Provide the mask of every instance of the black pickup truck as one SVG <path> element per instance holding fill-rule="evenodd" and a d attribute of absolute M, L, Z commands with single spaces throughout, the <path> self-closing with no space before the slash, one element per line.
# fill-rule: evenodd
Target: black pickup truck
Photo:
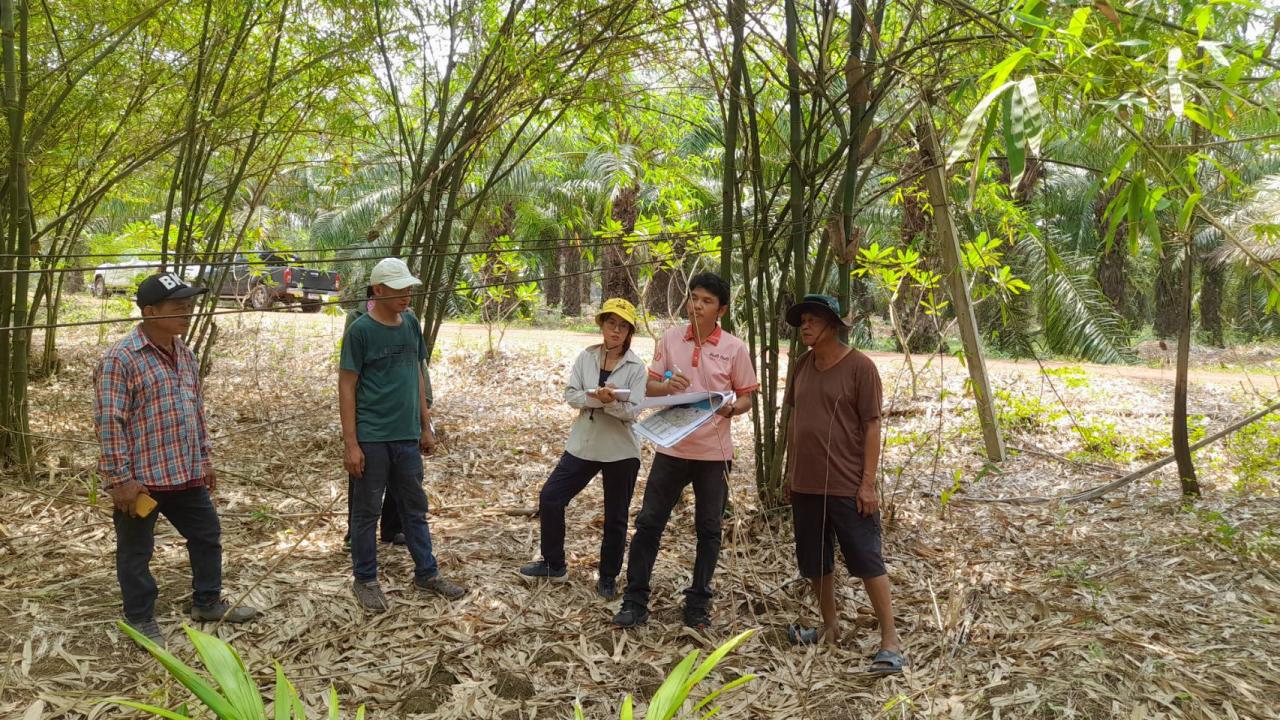
<path fill-rule="evenodd" d="M 221 299 L 233 299 L 259 310 L 267 310 L 278 304 L 298 304 L 304 312 L 319 312 L 325 300 L 338 298 L 341 287 L 341 277 L 337 273 L 304 267 L 296 255 L 265 251 L 237 254 L 222 286 Z"/>

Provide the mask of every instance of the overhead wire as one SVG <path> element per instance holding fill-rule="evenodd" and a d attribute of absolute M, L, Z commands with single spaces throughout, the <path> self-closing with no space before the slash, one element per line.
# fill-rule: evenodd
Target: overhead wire
<path fill-rule="evenodd" d="M 189 254 L 182 266 L 206 268 L 252 266 L 277 267 L 288 266 L 292 261 L 318 265 L 357 262 L 367 259 L 357 256 L 303 258 L 299 255 L 324 252 L 346 253 L 366 250 L 388 252 L 392 249 L 388 245 L 376 246 L 353 246 L 334 250 L 278 249 L 226 251 Z M 623 238 L 593 243 L 567 243 L 558 245 L 534 245 L 512 249 L 521 252 L 539 252 L 570 249 L 593 249 L 631 245 L 652 239 L 662 241 L 714 237 L 721 233 L 688 231 L 677 233 L 638 236 L 633 234 Z M 118 263 L 105 263 L 93 266 L 49 267 L 22 269 L 0 269 L 0 275 L 62 273 L 95 271 L 109 265 L 119 264 L 121 269 L 161 269 L 161 263 L 157 261 L 143 265 L 125 265 Z M 444 252 L 432 251 L 402 253 L 395 255 L 401 259 L 453 257 L 492 254 L 509 250 L 490 246 Z M 159 252 L 115 254 L 108 257 L 161 257 Z M 232 260 L 201 262 L 202 258 L 212 256 L 233 256 Z M 280 260 L 251 260 L 250 255 L 261 257 L 278 256 Z M 170 261 L 164 266 L 173 267 L 180 264 Z M 176 255 L 171 251 L 166 257 L 172 258 Z M 570 240 L 564 237 L 549 240 Z"/>
<path fill-rule="evenodd" d="M 401 259 L 435 258 L 480 255 L 511 250 L 522 252 L 541 252 L 557 250 L 621 247 L 648 242 L 664 242 L 719 237 L 724 235 L 723 231 L 701 230 L 682 230 L 656 233 L 629 233 L 616 237 L 607 237 L 608 233 L 594 236 L 601 239 L 596 242 L 580 242 L 585 238 L 571 237 L 539 238 L 517 248 L 482 247 L 482 242 L 444 243 L 442 247 L 457 247 L 457 250 L 426 250 L 397 254 Z M 207 251 L 185 254 L 183 266 L 217 267 L 248 266 L 281 266 L 291 261 L 290 256 L 297 257 L 297 261 L 315 264 L 347 263 L 364 259 L 357 256 L 341 257 L 342 253 L 375 252 L 391 252 L 388 244 L 364 244 L 329 249 L 313 248 L 274 248 Z M 59 254 L 56 259 L 174 258 L 175 252 L 143 251 L 144 252 Z M 97 265 L 16 269 L 0 269 L 0 275 L 90 272 L 112 263 Z M 738 237 L 756 229 L 757 225 L 745 223 L 729 230 L 731 235 Z M 0 259 L 23 258 L 44 262 L 48 257 L 0 253 Z M 284 262 L 273 260 L 249 260 L 248 255 L 267 256 L 280 256 Z M 796 222 L 788 220 L 772 226 L 774 230 L 787 230 Z M 812 219 L 802 223 L 812 230 L 822 226 L 826 223 Z M 128 266 L 139 269 L 160 268 L 160 262 L 152 264 Z M 336 254 L 340 256 L 306 258 L 302 255 Z M 201 261 L 208 258 L 232 257 L 232 260 Z M 179 263 L 167 262 L 166 267 Z"/>
<path fill-rule="evenodd" d="M 607 270 L 627 269 L 666 262 L 663 257 L 611 266 L 607 268 L 593 268 L 572 272 L 531 277 L 522 277 L 490 282 L 424 290 L 408 294 L 410 298 L 462 293 L 494 287 L 510 286 L 603 273 Z M 139 321 L 138 317 L 130 316 L 84 321 L 0 326 L 0 333 L 6 332 L 106 325 Z M 199 313 L 152 316 L 157 319 L 178 317 L 235 315 L 240 314 L 270 312 L 269 308 L 250 308 L 244 308 L 213 310 Z M 312 305 L 321 307 L 342 305 L 353 300 L 339 299 L 315 301 Z M 718 250 L 707 249 L 686 252 L 685 257 L 718 254 Z"/>
<path fill-rule="evenodd" d="M 363 245 L 353 245 L 331 248 L 267 248 L 260 250 L 215 250 L 190 254 L 206 256 L 233 255 L 249 252 L 288 254 L 342 252 L 354 250 L 388 250 L 391 243 L 371 243 Z M 144 250 L 139 252 L 58 253 L 59 259 L 115 258 L 123 256 L 152 257 L 174 256 L 175 252 L 171 249 L 167 252 Z M 663 219 L 672 221 L 697 215 L 704 210 L 693 209 L 667 215 Z M 11 258 L 21 258 L 42 259 L 42 256 L 0 252 L 0 259 Z M 458 242 L 445 241 L 441 246 L 462 248 L 477 241 Z M 562 237 L 558 238 L 538 238 L 543 241 L 569 242 L 580 238 L 574 237 Z M 663 233 L 653 234 L 638 234 L 633 232 L 628 234 L 629 237 L 640 237 L 663 236 Z M 535 197 L 531 194 L 520 194 L 512 193 L 507 195 L 518 197 Z M 695 234 L 716 234 L 703 231 L 680 231 Z M 747 226 L 738 226 L 737 231 Z M 592 232 L 588 236 L 599 236 Z M 495 197 L 500 197 L 505 194 L 499 194 Z"/>

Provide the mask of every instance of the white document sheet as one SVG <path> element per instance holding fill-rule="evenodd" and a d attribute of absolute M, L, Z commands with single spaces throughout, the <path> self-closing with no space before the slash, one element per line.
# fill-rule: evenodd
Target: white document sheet
<path fill-rule="evenodd" d="M 662 408 L 635 424 L 634 429 L 639 436 L 661 447 L 672 447 L 702 425 L 710 420 L 717 410 L 736 400 L 736 395 L 731 392 L 698 392 L 656 397 L 646 397 L 639 405 L 640 409 L 653 408 Z"/>

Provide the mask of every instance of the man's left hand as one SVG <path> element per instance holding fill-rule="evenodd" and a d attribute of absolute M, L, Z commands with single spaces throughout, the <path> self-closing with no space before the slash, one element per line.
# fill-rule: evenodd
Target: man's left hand
<path fill-rule="evenodd" d="M 202 464 L 202 473 L 204 482 L 207 489 L 210 493 L 215 492 L 217 483 L 217 474 L 211 462 L 207 461 Z"/>
<path fill-rule="evenodd" d="M 878 511 L 879 505 L 878 490 L 874 482 L 864 482 L 860 487 L 856 496 L 856 504 L 858 512 L 865 517 L 869 517 L 873 515 Z"/>
<path fill-rule="evenodd" d="M 437 445 L 437 442 L 433 431 L 429 427 L 423 429 L 420 438 L 420 449 L 423 454 L 428 455 L 432 455 Z"/>

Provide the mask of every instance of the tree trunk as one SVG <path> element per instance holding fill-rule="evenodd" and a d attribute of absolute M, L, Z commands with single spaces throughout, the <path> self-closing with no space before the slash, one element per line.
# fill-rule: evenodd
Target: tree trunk
<path fill-rule="evenodd" d="M 1185 319 L 1190 317 L 1182 312 L 1183 299 L 1180 288 L 1181 282 L 1178 263 L 1179 259 L 1172 248 L 1165 246 L 1158 260 L 1157 274 L 1154 288 L 1153 307 L 1153 328 L 1156 336 L 1162 339 L 1171 339 L 1179 336 Z"/>
<path fill-rule="evenodd" d="M 1122 222 L 1117 229 L 1116 238 L 1111 244 L 1109 248 L 1103 245 L 1095 272 L 1096 278 L 1102 292 L 1118 315 L 1129 320 L 1133 326 L 1140 327 L 1143 323 L 1143 318 L 1135 316 L 1135 309 L 1129 298 L 1129 264 L 1125 246 L 1120 241 L 1127 233 L 1126 225 Z M 1098 194 L 1093 205 L 1094 225 L 1099 238 L 1105 238 L 1108 227 L 1106 208 L 1115 197 L 1117 192 L 1114 188 L 1107 192 Z"/>
<path fill-rule="evenodd" d="M 561 250 L 565 277 L 562 288 L 562 309 L 564 317 L 575 317 L 581 315 L 583 278 L 581 273 L 582 265 L 582 257 L 578 237 L 567 242 Z"/>
<path fill-rule="evenodd" d="M 512 203 L 507 202 L 497 209 L 496 214 L 483 223 L 482 230 L 487 251 L 480 279 L 486 287 L 480 290 L 482 297 L 482 317 L 487 322 L 492 322 L 508 315 L 517 303 L 513 286 L 508 284 L 514 277 L 510 268 L 500 262 L 500 254 L 509 248 L 502 246 L 502 241 L 509 240 L 514 231 L 515 211 Z"/>
<path fill-rule="evenodd" d="M 1222 303 L 1226 280 L 1226 268 L 1207 259 L 1201 259 L 1201 286 L 1199 312 L 1201 329 L 1208 337 L 1208 341 L 1216 347 L 1225 347 L 1222 318 Z"/>
<path fill-rule="evenodd" d="M 1037 186 L 1044 175 L 1044 163 L 1037 157 L 1027 156 L 1023 175 L 1013 193 L 1012 197 L 1015 203 L 1024 207 L 1030 203 L 1034 195 Z M 1004 165 L 1006 174 L 1008 172 L 1007 161 Z"/>
<path fill-rule="evenodd" d="M 803 159 L 805 155 L 804 125 L 798 43 L 799 19 L 795 0 L 785 0 L 787 75 L 789 118 L 789 188 L 790 226 L 789 241 L 792 258 L 793 294 L 796 299 L 802 298 L 807 292 L 806 263 L 808 259 L 807 236 L 807 219 Z"/>
<path fill-rule="evenodd" d="M 645 289 L 644 308 L 652 315 L 661 317 L 669 315 L 671 311 L 671 305 L 668 298 L 673 281 L 673 270 L 659 266 L 654 271 L 653 277 Z"/>
<path fill-rule="evenodd" d="M 917 136 L 922 142 L 921 155 L 927 170 L 924 178 L 928 194 L 928 200 L 933 209 L 933 225 L 935 229 L 935 242 L 942 260 L 943 283 L 950 296 L 962 342 L 970 379 L 968 386 L 973 393 L 980 419 L 987 456 L 991 462 L 1002 462 L 1007 458 L 1004 440 L 997 420 L 989 378 L 962 258 L 960 239 L 948 200 L 945 160 L 938 142 L 929 109 L 922 111 L 922 120 L 917 127 Z"/>
<path fill-rule="evenodd" d="M 2 268 L 17 270 L 16 276 L 5 273 L 0 281 L 0 324 L 10 327 L 26 325 L 31 258 L 31 207 L 27 176 L 25 122 L 27 89 L 28 49 L 27 4 L 11 0 L 0 0 L 0 23 L 4 85 L 4 104 L 8 130 L 7 226 L 3 243 L 5 255 Z M 6 429 L 0 437 L 0 461 L 13 461 L 26 470 L 31 458 L 32 450 L 29 433 L 27 396 L 30 330 L 0 331 L 0 426 Z"/>
<path fill-rule="evenodd" d="M 1180 323 L 1178 342 L 1172 437 L 1172 443 L 1178 469 L 1182 496 L 1199 497 L 1201 493 L 1191 453 L 1187 423 L 1187 401 L 1189 378 L 1189 358 L 1191 339 L 1191 295 L 1194 261 L 1194 241 L 1188 236 L 1185 253 L 1181 267 L 1181 290 L 1177 307 Z"/>
<path fill-rule="evenodd" d="M 745 16 L 745 0 L 728 0 L 727 14 L 732 34 L 731 60 L 728 76 L 728 105 L 725 125 L 722 176 L 722 200 L 720 231 L 720 275 L 727 283 L 732 281 L 732 253 L 736 228 L 735 218 L 737 210 L 738 175 L 736 165 L 739 126 L 741 115 L 741 83 L 742 71 L 745 61 L 743 52 Z M 729 330 L 733 330 L 733 313 L 727 313 L 721 323 Z"/>
<path fill-rule="evenodd" d="M 1102 292 L 1116 312 L 1123 317 L 1130 318 L 1130 310 L 1127 298 L 1128 284 L 1127 259 L 1120 242 L 1112 243 L 1110 248 L 1104 250 L 1099 259 L 1096 271 L 1096 277 Z"/>
<path fill-rule="evenodd" d="M 938 329 L 942 319 L 926 313 L 920 302 L 925 299 L 921 289 L 913 286 L 910 277 L 906 277 L 898 288 L 897 297 L 893 302 L 894 310 L 906 341 L 906 348 L 899 339 L 899 350 L 911 353 L 934 353 L 939 351 L 941 339 Z M 918 181 L 903 192 L 902 222 L 900 229 L 900 242 L 902 246 L 914 248 L 921 254 L 921 268 L 938 272 L 938 249 L 932 239 L 931 224 L 921 187 Z M 918 145 L 901 176 L 910 177 L 918 174 L 926 167 Z M 943 291 L 939 287 L 935 292 Z"/>
<path fill-rule="evenodd" d="M 601 281 L 603 276 L 602 257 L 601 253 L 596 253 L 593 258 L 588 254 L 584 254 L 581 267 L 579 305 L 590 307 L 594 301 L 594 286 Z"/>
<path fill-rule="evenodd" d="M 611 218 L 622 226 L 623 237 L 609 239 L 602 249 L 601 255 L 603 268 L 602 291 L 602 299 L 618 297 L 635 304 L 639 303 L 639 295 L 636 286 L 634 267 L 630 267 L 630 259 L 623 244 L 624 238 L 633 233 L 638 214 L 639 185 L 634 183 L 619 191 L 611 207 Z"/>
<path fill-rule="evenodd" d="M 644 292 L 644 301 L 646 309 L 652 314 L 659 317 L 665 317 L 679 311 L 683 289 L 676 287 L 678 273 L 683 264 L 686 246 L 686 239 L 682 234 L 671 238 L 672 254 L 655 267 L 653 275 Z"/>
<path fill-rule="evenodd" d="M 557 308 L 561 305 L 562 299 L 563 278 L 559 276 L 562 272 L 562 250 L 554 247 L 548 254 L 544 274 L 543 288 L 547 309 Z M 551 242 L 558 244 L 563 241 L 557 240 Z"/>

